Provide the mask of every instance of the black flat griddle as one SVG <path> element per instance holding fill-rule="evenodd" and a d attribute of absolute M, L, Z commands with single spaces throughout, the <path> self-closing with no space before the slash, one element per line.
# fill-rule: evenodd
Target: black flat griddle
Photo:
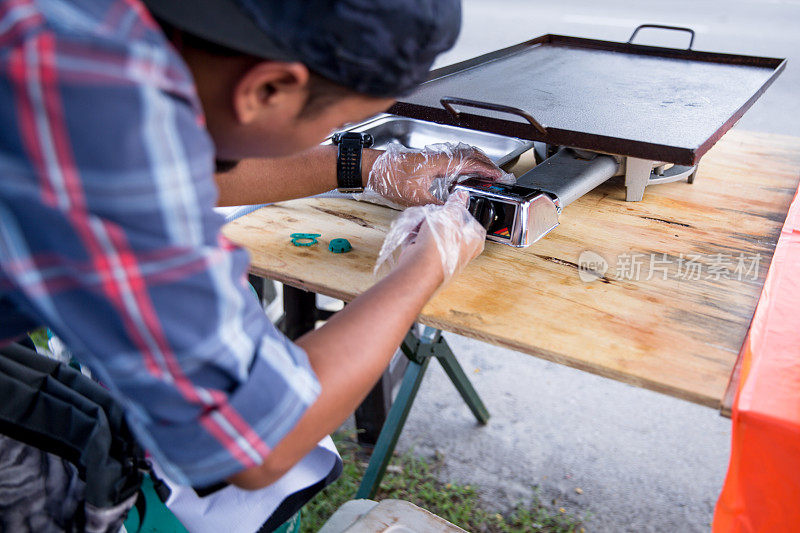
<path fill-rule="evenodd" d="M 527 42 L 433 71 L 429 80 L 408 96 L 401 98 L 388 112 L 409 117 L 560 145 L 683 165 L 694 165 L 726 131 L 731 128 L 785 67 L 786 59 L 747 56 L 648 46 L 555 35 L 545 35 Z"/>

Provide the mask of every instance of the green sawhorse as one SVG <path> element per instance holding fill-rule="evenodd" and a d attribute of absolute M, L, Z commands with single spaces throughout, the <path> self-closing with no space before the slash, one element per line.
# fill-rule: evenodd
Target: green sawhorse
<path fill-rule="evenodd" d="M 418 334 L 414 325 L 400 346 L 408 361 L 398 393 L 385 414 L 385 420 L 377 437 L 371 458 L 356 497 L 361 498 L 373 498 L 384 474 L 431 358 L 436 357 L 480 424 L 484 425 L 488 422 L 489 414 L 439 330 L 427 326 Z M 279 322 L 280 329 L 292 340 L 314 329 L 316 321 L 328 319 L 333 313 L 316 307 L 316 294 L 284 284 L 283 291 L 283 316 Z M 264 284 L 263 279 L 251 274 L 250 281 L 263 304 Z M 380 422 L 375 420 L 374 411 L 370 417 L 370 424 L 376 432 Z M 391 385 L 385 393 L 390 396 Z"/>
<path fill-rule="evenodd" d="M 376 494 L 430 361 L 434 357 L 438 359 L 446 373 L 480 424 L 485 425 L 488 421 L 490 415 L 439 330 L 426 326 L 419 335 L 412 329 L 405 338 L 400 348 L 409 361 L 398 392 L 393 402 L 374 448 L 372 456 L 356 495 L 356 499 L 373 499 Z"/>

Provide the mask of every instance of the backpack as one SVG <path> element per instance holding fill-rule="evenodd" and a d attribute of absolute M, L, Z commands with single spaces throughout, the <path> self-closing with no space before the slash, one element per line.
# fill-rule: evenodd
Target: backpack
<path fill-rule="evenodd" d="M 0 531 L 55 531 L 103 533 L 117 533 L 132 506 L 142 507 L 146 499 L 139 496 L 145 474 L 149 475 L 161 502 L 167 501 L 169 490 L 152 472 L 152 468 L 129 428 L 121 405 L 100 385 L 68 365 L 54 361 L 16 343 L 0 348 Z M 139 508 L 140 517 L 145 509 Z"/>

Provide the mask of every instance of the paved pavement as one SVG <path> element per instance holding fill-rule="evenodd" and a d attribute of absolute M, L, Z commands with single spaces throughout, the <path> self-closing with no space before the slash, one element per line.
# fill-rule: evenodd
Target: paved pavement
<path fill-rule="evenodd" d="M 555 506 L 590 515 L 586 531 L 655 531 L 676 532 L 707 531 L 727 466 L 731 422 L 709 409 L 461 337 L 448 335 L 449 342 L 494 416 L 487 427 L 477 428 L 472 417 L 438 365 L 432 364 L 398 446 L 402 450 L 413 448 L 422 454 L 443 453 L 446 459 L 444 478 L 478 485 L 486 499 L 501 509 L 532 496 L 532 486 L 539 486 L 543 500 L 557 499 Z M 464 0 L 464 28 L 457 46 L 438 62 L 443 65 L 550 32 L 625 41 L 637 24 L 650 23 L 690 26 L 697 31 L 695 49 L 791 58 L 785 73 L 739 123 L 739 128 L 800 136 L 800 0 L 657 1 L 651 2 L 563 0 L 549 3 L 520 0 L 485 1 Z M 687 36 L 651 32 L 640 36 L 649 43 L 679 46 Z"/>

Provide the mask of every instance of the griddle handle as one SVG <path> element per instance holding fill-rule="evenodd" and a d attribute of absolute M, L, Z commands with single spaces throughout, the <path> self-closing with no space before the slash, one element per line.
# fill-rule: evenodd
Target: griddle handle
<path fill-rule="evenodd" d="M 644 28 L 652 28 L 663 29 L 687 32 L 690 34 L 690 38 L 689 45 L 687 50 L 692 50 L 692 48 L 695 36 L 695 32 L 691 28 L 656 24 L 642 24 L 637 27 L 633 32 L 627 43 L 631 44 L 639 31 Z"/>
<path fill-rule="evenodd" d="M 440 99 L 441 104 L 458 122 L 460 113 L 452 106 L 455 105 L 478 108 L 512 114 L 523 118 L 541 133 L 547 136 L 547 129 L 527 112 L 521 109 L 515 107 L 504 105 L 456 97 L 447 96 Z"/>

